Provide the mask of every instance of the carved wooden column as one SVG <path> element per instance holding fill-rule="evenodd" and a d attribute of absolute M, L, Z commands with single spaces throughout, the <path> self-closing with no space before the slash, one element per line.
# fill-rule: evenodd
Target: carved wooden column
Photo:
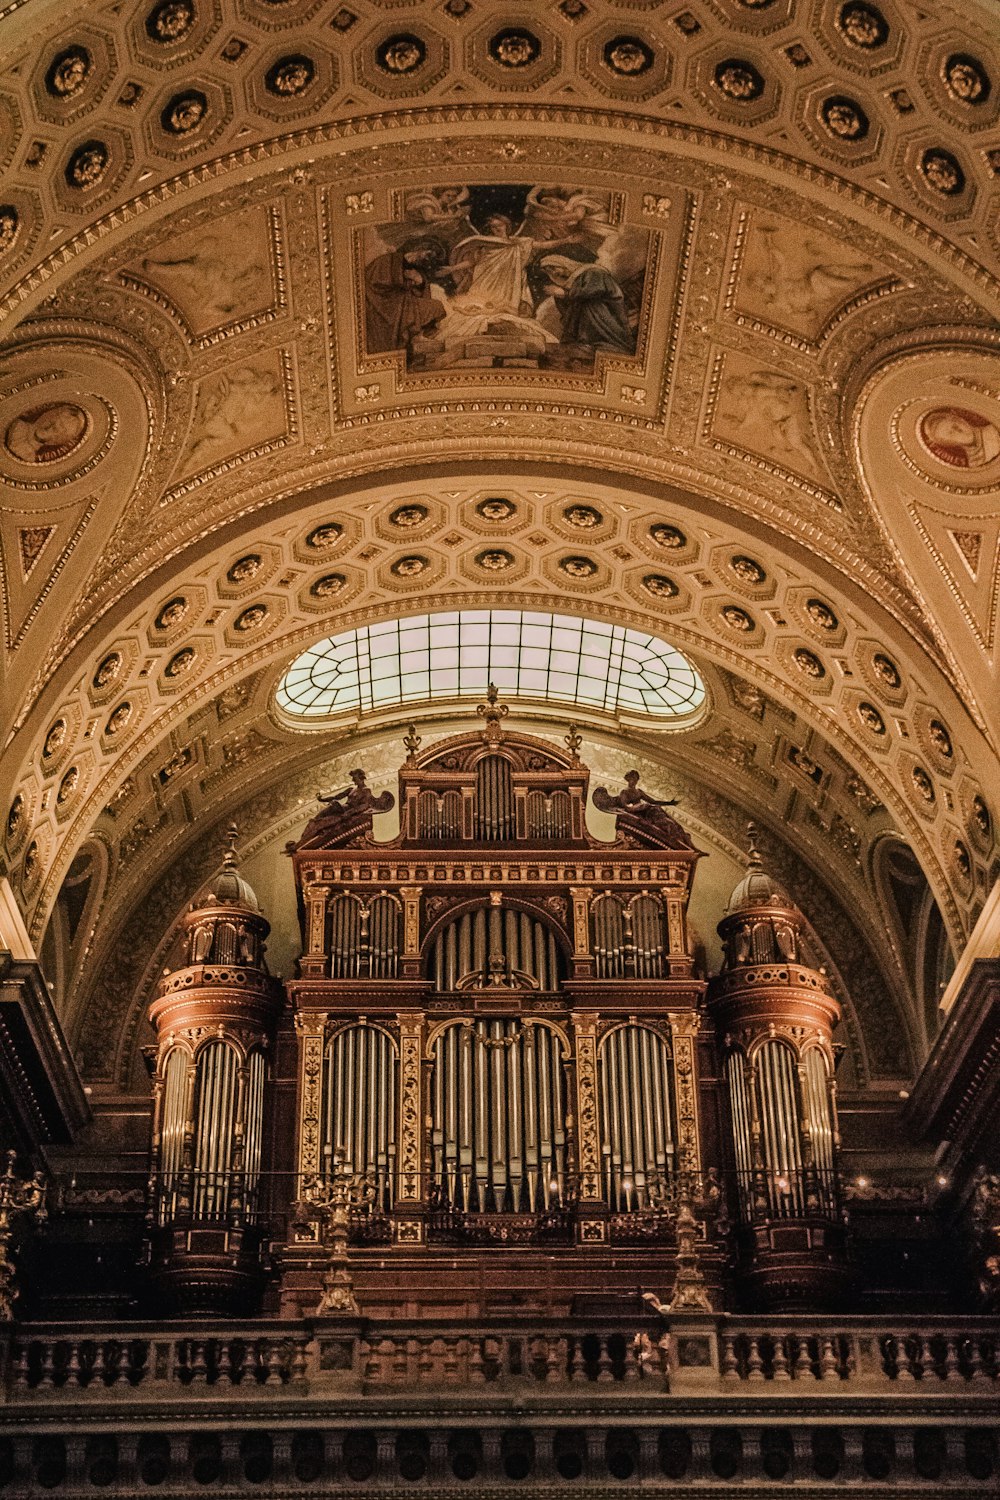
<path fill-rule="evenodd" d="M 306 912 L 306 949 L 300 960 L 300 969 L 303 977 L 321 977 L 326 974 L 328 961 L 325 951 L 327 901 L 330 894 L 330 886 L 320 883 L 310 884 L 307 889 Z"/>
<path fill-rule="evenodd" d="M 574 949 L 572 957 L 572 972 L 574 978 L 590 977 L 593 967 L 590 936 L 590 903 L 592 893 L 590 887 L 570 887 L 573 912 L 573 935 Z"/>
<path fill-rule="evenodd" d="M 601 1160 L 597 1044 L 598 1014 L 593 1012 L 580 1012 L 573 1017 L 573 1029 L 576 1083 L 576 1133 L 579 1182 L 579 1199 L 578 1236 L 581 1243 L 602 1243 L 606 1238 L 607 1205 L 604 1199 L 601 1175 Z"/>
<path fill-rule="evenodd" d="M 423 886 L 400 886 L 398 892 L 403 904 L 403 948 L 401 958 L 401 973 L 403 978 L 417 978 L 421 977 L 420 928 L 420 904 Z"/>
<path fill-rule="evenodd" d="M 394 1217 L 397 1242 L 405 1244 L 418 1244 L 424 1242 L 426 1198 L 423 1179 L 425 1147 L 425 1105 L 423 1079 L 424 1018 L 421 1012 L 402 1012 L 398 1014 L 399 1032 L 399 1124 L 397 1158 L 397 1194 Z"/>
<path fill-rule="evenodd" d="M 298 1178 L 292 1198 L 301 1197 L 302 1178 L 319 1174 L 323 1168 L 321 1150 L 324 1041 L 328 1015 L 324 1012 L 300 1012 L 295 1015 L 294 1022 L 299 1041 L 299 1071 L 297 1116 L 299 1127 L 297 1158 Z"/>
<path fill-rule="evenodd" d="M 698 1113 L 698 1095 L 696 1065 L 696 1043 L 699 1027 L 699 1016 L 694 1010 L 672 1013 L 670 1017 L 673 1051 L 676 1096 L 679 1169 L 696 1177 L 702 1170 Z"/>

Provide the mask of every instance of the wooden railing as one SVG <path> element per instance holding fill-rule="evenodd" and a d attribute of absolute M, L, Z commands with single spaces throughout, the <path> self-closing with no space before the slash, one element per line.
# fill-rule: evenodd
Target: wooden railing
<path fill-rule="evenodd" d="M 2 1400 L 14 1406 L 41 1400 L 86 1401 L 114 1390 L 117 1399 L 182 1396 L 193 1387 L 211 1386 L 217 1396 L 341 1390 L 358 1393 L 453 1386 L 532 1387 L 540 1393 L 570 1385 L 628 1389 L 633 1396 L 671 1391 L 719 1396 L 742 1385 L 771 1400 L 807 1387 L 818 1395 L 878 1392 L 903 1398 L 940 1394 L 984 1395 L 995 1401 L 1000 1387 L 1000 1324 L 994 1321 L 927 1319 L 919 1323 L 859 1318 L 834 1320 L 800 1317 L 769 1321 L 724 1315 L 612 1321 L 598 1327 L 576 1321 L 494 1319 L 487 1330 L 464 1322 L 260 1321 L 225 1325 L 193 1322 L 134 1325 L 24 1324 L 13 1328 L 7 1338 Z"/>

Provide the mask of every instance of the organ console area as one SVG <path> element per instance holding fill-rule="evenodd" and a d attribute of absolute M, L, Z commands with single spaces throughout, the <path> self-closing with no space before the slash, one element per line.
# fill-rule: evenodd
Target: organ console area
<path fill-rule="evenodd" d="M 356 770 L 349 789 L 327 796 L 290 853 L 303 937 L 297 976 L 282 985 L 266 971 L 267 923 L 230 850 L 211 888 L 184 917 L 180 965 L 163 978 L 150 1015 L 157 1034 L 148 1232 L 150 1276 L 171 1309 L 313 1313 L 321 1297 L 328 1314 L 480 1316 L 491 1310 L 566 1311 L 628 1305 L 650 1290 L 667 1303 L 683 1289 L 699 1306 L 801 1310 L 840 1302 L 849 1286 L 838 1187 L 833 1034 L 840 1010 L 822 975 L 802 957 L 802 916 L 751 851 L 749 868 L 720 917 L 726 964 L 712 981 L 696 974 L 686 915 L 700 854 L 667 805 L 646 794 L 631 771 L 622 789 L 591 788 L 574 731 L 560 744 L 513 731 L 493 689 L 467 732 L 423 746 L 411 729 L 399 778 L 399 835 L 377 840 L 372 819 L 393 804 Z M 587 798 L 614 819 L 614 837 L 601 841 L 587 827 Z M 328 1296 L 332 1254 L 343 1294 L 336 1308 Z"/>

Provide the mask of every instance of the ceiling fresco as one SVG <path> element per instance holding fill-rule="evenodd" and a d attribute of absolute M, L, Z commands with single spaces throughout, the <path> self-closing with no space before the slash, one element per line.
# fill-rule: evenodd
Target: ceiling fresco
<path fill-rule="evenodd" d="M 37 944 L 78 850 L 100 845 L 108 877 L 67 1014 L 77 1031 L 94 1023 L 119 935 L 156 888 L 178 890 L 211 825 L 329 757 L 332 740 L 278 723 L 273 694 L 283 671 L 313 641 L 368 623 L 448 608 L 551 608 L 656 634 L 690 655 L 709 686 L 706 719 L 662 737 L 663 776 L 686 776 L 693 810 L 715 795 L 774 829 L 797 868 L 821 871 L 842 911 L 871 907 L 879 840 L 901 837 L 925 869 L 956 951 L 962 947 L 996 875 L 1000 426 L 1000 27 L 993 6 L 825 0 L 684 0 L 654 6 L 582 0 L 527 7 L 486 0 L 421 0 L 404 8 L 367 0 L 162 0 L 111 6 L 13 0 L 0 33 L 0 541 L 4 866 Z M 872 917 L 862 937 L 894 1006 L 907 1000 L 890 928 Z M 907 1021 L 910 1057 L 929 1040 Z"/>

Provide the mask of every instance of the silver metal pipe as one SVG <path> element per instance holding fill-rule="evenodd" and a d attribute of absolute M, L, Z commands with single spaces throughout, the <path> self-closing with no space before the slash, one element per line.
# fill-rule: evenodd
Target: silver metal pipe
<path fill-rule="evenodd" d="M 474 1031 L 474 1071 L 476 1116 L 475 1133 L 475 1178 L 477 1203 L 481 1212 L 486 1206 L 489 1178 L 489 1115 L 487 1050 L 484 1043 L 486 1033 L 484 1021 L 476 1021 Z"/>
<path fill-rule="evenodd" d="M 465 912 L 460 916 L 458 924 L 458 978 L 461 979 L 471 971 L 472 965 L 471 923 L 469 913 Z"/>
<path fill-rule="evenodd" d="M 566 1116 L 564 1075 L 560 1042 L 557 1032 L 547 1027 L 551 1061 L 550 1072 L 549 1101 L 552 1123 L 553 1161 L 556 1184 L 560 1202 L 565 1201 L 566 1145 Z"/>
<path fill-rule="evenodd" d="M 490 1090 L 492 1109 L 492 1181 L 495 1212 L 504 1211 L 507 1183 L 507 1152 L 504 1088 L 504 1073 L 503 1046 L 494 1046 L 491 1050 L 491 1069 Z M 490 1033 L 492 1041 L 499 1042 L 505 1034 L 505 1024 L 500 1021 L 490 1022 Z"/>
<path fill-rule="evenodd" d="M 611 1115 L 613 1103 L 611 1098 L 607 1044 L 606 1040 L 599 1057 L 599 1074 L 602 1128 L 601 1135 L 601 1148 L 604 1177 L 604 1191 L 606 1200 L 612 1208 L 615 1206 L 613 1162 L 612 1157 L 612 1141 L 613 1129 Z"/>
<path fill-rule="evenodd" d="M 550 1185 L 553 1175 L 554 1155 L 552 1099 L 553 1095 L 552 1063 L 551 1054 L 542 1038 L 538 1049 L 538 1113 L 539 1135 L 539 1159 L 544 1203 L 547 1209 L 550 1199 Z"/>
<path fill-rule="evenodd" d="M 506 1097 L 505 1101 L 508 1127 L 508 1169 L 512 1198 L 512 1206 L 515 1213 L 521 1209 L 521 1192 L 524 1174 L 523 1151 L 522 1084 L 523 1049 L 516 1022 L 508 1022 L 507 1035 L 515 1040 L 505 1049 L 507 1064 Z"/>
<path fill-rule="evenodd" d="M 457 973 L 457 937 L 455 924 L 451 923 L 445 931 L 446 947 L 445 976 L 445 987 L 448 991 L 455 989 Z"/>
<path fill-rule="evenodd" d="M 460 1029 L 460 1138 L 459 1167 L 463 1209 L 468 1212 L 472 1187 L 473 1153 L 473 1042 L 472 1030 L 463 1024 Z"/>
<path fill-rule="evenodd" d="M 669 1071 L 667 1067 L 667 1050 L 660 1038 L 648 1031 L 646 1035 L 646 1044 L 649 1050 L 649 1099 L 652 1105 L 652 1142 L 654 1146 L 654 1157 L 658 1175 L 662 1179 L 666 1178 L 667 1168 L 667 1144 L 670 1138 L 670 1118 Z"/>
<path fill-rule="evenodd" d="M 440 1033 L 434 1042 L 434 1064 L 432 1084 L 433 1092 L 433 1103 L 431 1136 L 434 1179 L 437 1184 L 442 1184 L 444 1180 L 444 1033 Z"/>
<path fill-rule="evenodd" d="M 539 1109 L 545 1105 L 540 1099 L 538 1087 L 535 1026 L 525 1028 L 523 1039 L 524 1093 L 524 1155 L 529 1211 L 534 1212 L 538 1199 L 539 1177 Z"/>
<path fill-rule="evenodd" d="M 445 1079 L 446 1101 L 445 1130 L 445 1175 L 449 1202 L 454 1203 L 456 1199 L 458 1156 L 458 1092 L 456 1042 L 457 1027 L 451 1024 L 445 1033 L 446 1045 L 446 1075 Z"/>
<path fill-rule="evenodd" d="M 640 1067 L 639 1052 L 639 1027 L 627 1026 L 623 1033 L 623 1050 L 627 1045 L 630 1085 L 626 1102 L 631 1106 L 633 1149 L 637 1198 L 640 1206 L 645 1206 L 647 1191 L 647 1167 L 650 1157 L 650 1140 L 644 1129 L 643 1101 L 648 1095 L 650 1079 Z"/>
<path fill-rule="evenodd" d="M 609 1098 L 611 1102 L 610 1116 L 611 1124 L 611 1152 L 613 1191 L 612 1203 L 615 1207 L 622 1208 L 622 1185 L 623 1169 L 620 1111 L 621 1094 L 616 1051 L 613 1034 L 606 1039 L 604 1047 L 605 1063 L 609 1071 Z"/>
<path fill-rule="evenodd" d="M 621 1127 L 622 1172 L 627 1212 L 632 1208 L 632 1195 L 636 1188 L 636 1143 L 633 1138 L 630 1098 L 634 1087 L 629 1078 L 627 1040 L 624 1028 L 620 1028 L 612 1035 L 612 1041 L 616 1044 L 618 1076 L 618 1105 Z"/>
<path fill-rule="evenodd" d="M 534 959 L 533 924 L 531 917 L 522 911 L 519 915 L 518 952 L 518 959 L 515 967 L 538 979 L 538 969 Z"/>
<path fill-rule="evenodd" d="M 344 1170 L 349 1173 L 357 1170 L 354 1158 L 354 1139 L 356 1084 L 356 1030 L 352 1028 L 342 1033 L 345 1052 L 345 1105 L 343 1117 L 343 1132 Z"/>

